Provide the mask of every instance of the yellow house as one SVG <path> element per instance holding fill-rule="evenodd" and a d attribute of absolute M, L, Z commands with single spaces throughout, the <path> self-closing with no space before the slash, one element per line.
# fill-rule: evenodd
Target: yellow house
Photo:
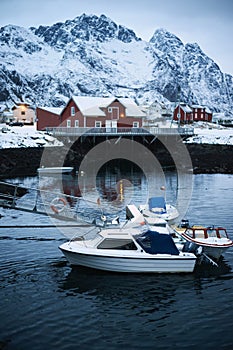
<path fill-rule="evenodd" d="M 30 125 L 34 124 L 36 118 L 35 114 L 35 110 L 30 106 L 30 104 L 22 102 L 18 102 L 13 108 L 12 106 L 13 116 L 13 121 L 22 122 L 25 124 L 30 124 Z"/>

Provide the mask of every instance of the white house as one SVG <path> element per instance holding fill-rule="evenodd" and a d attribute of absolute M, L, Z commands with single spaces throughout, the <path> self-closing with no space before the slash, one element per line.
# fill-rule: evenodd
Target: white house
<path fill-rule="evenodd" d="M 34 124 L 36 118 L 35 111 L 30 105 L 30 104 L 23 102 L 18 102 L 13 108 L 12 106 L 13 116 L 13 121 L 23 122 L 25 124 Z"/>

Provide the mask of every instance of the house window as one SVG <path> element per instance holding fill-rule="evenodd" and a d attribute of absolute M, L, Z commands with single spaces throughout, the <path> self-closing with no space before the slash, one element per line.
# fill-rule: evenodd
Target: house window
<path fill-rule="evenodd" d="M 71 121 L 69 120 L 67 120 L 67 128 L 71 127 Z"/>
<path fill-rule="evenodd" d="M 75 116 L 75 107 L 73 105 L 71 108 L 71 116 Z"/>
<path fill-rule="evenodd" d="M 75 120 L 75 127 L 78 128 L 79 126 L 79 120 Z"/>
<path fill-rule="evenodd" d="M 21 115 L 25 115 L 25 111 L 21 111 Z"/>
<path fill-rule="evenodd" d="M 95 127 L 98 128 L 102 127 L 102 122 L 100 121 L 95 121 Z"/>
<path fill-rule="evenodd" d="M 139 122 L 133 122 L 133 128 L 138 128 L 139 126 Z"/>
<path fill-rule="evenodd" d="M 108 112 L 111 113 L 112 113 L 112 107 L 108 107 Z"/>

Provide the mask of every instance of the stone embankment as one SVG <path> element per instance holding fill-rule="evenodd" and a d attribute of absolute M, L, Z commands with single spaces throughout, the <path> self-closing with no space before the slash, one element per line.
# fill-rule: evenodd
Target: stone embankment
<path fill-rule="evenodd" d="M 43 165 L 46 166 L 73 166 L 78 167 L 84 155 L 82 150 L 70 150 L 66 146 L 62 147 L 49 147 L 49 150 L 45 150 L 43 147 L 35 148 L 31 147 L 27 148 L 20 148 L 0 149 L 0 179 L 21 176 L 32 176 L 37 174 L 37 168 Z M 185 144 L 190 155 L 193 165 L 194 173 L 226 173 L 233 174 L 233 146 L 228 145 L 204 144 Z M 164 167 L 174 166 L 172 157 L 163 148 L 152 151 Z"/>

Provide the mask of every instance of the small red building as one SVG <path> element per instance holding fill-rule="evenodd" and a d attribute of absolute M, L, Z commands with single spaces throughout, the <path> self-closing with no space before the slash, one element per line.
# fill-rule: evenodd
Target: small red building
<path fill-rule="evenodd" d="M 173 120 L 178 121 L 182 123 L 189 123 L 195 121 L 201 121 L 212 122 L 212 118 L 213 114 L 212 113 L 209 109 L 208 107 L 198 105 L 194 105 L 190 106 L 184 103 L 180 103 L 180 104 L 176 106 L 173 116 Z"/>
<path fill-rule="evenodd" d="M 48 127 L 54 127 L 55 125 L 59 125 L 61 121 L 60 116 L 61 111 L 62 113 L 63 108 L 43 107 L 37 107 L 36 111 L 37 119 L 37 130 L 45 130 L 47 126 Z"/>
<path fill-rule="evenodd" d="M 138 106 L 131 98 L 102 97 L 72 96 L 59 115 L 53 114 L 47 110 L 37 107 L 37 117 L 38 121 L 37 126 L 37 130 L 44 130 L 48 127 L 65 127 L 69 128 L 76 127 L 74 128 L 82 127 L 87 128 L 102 127 L 109 128 L 142 127 L 142 121 L 145 115 Z"/>

